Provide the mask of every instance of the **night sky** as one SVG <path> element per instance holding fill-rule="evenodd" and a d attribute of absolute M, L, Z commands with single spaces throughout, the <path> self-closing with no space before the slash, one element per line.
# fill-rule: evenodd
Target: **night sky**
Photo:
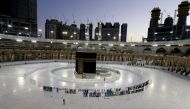
<path fill-rule="evenodd" d="M 174 15 L 174 10 L 178 8 L 178 4 L 183 0 L 37 0 L 38 2 L 38 22 L 39 28 L 43 29 L 44 32 L 45 20 L 48 19 L 56 19 L 60 20 L 64 22 L 67 21 L 69 25 L 70 24 L 73 23 L 73 15 L 75 21 L 78 25 L 78 27 L 80 23 L 87 23 L 87 19 L 95 25 L 93 26 L 97 26 L 97 22 L 101 20 L 103 22 L 113 22 L 128 23 L 128 41 L 141 41 L 143 36 L 147 37 L 146 36 L 147 30 L 149 25 L 150 17 L 150 12 L 154 7 L 158 7 L 159 6 L 162 11 L 164 15 L 164 20 L 168 15 L 166 14 L 168 14 L 173 17 Z M 188 24 L 190 23 L 189 18 L 188 16 Z"/>

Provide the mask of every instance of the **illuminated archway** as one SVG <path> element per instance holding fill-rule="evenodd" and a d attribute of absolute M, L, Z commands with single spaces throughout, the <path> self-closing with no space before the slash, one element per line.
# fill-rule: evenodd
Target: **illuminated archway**
<path fill-rule="evenodd" d="M 113 47 L 109 50 L 112 52 L 116 52 L 117 51 L 116 47 Z"/>
<path fill-rule="evenodd" d="M 104 46 L 100 46 L 99 49 L 99 50 L 104 51 L 106 51 L 106 48 Z"/>

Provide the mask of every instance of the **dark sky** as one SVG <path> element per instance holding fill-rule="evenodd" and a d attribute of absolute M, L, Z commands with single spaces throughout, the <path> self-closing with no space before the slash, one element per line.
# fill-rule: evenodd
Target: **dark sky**
<path fill-rule="evenodd" d="M 113 22 L 128 23 L 128 41 L 141 41 L 142 37 L 142 36 L 146 36 L 148 25 L 149 27 L 150 16 L 150 12 L 154 7 L 158 7 L 159 6 L 162 10 L 164 14 L 164 18 L 168 16 L 166 15 L 168 14 L 173 17 L 174 15 L 174 10 L 177 9 L 178 5 L 181 1 L 182 0 L 38 0 L 38 18 L 39 28 L 42 28 L 44 32 L 45 19 L 55 18 L 64 22 L 67 21 L 69 25 L 70 24 L 73 23 L 73 16 L 77 24 L 83 23 L 87 23 L 87 18 L 91 22 L 96 26 L 98 21 L 109 22 Z M 189 18 L 188 21 L 189 23 Z"/>

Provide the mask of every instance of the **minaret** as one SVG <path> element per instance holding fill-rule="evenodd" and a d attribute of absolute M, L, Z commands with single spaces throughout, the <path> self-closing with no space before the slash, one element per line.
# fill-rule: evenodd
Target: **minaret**
<path fill-rule="evenodd" d="M 177 29 L 177 34 L 178 36 L 182 36 L 184 27 L 186 26 L 187 16 L 189 15 L 190 3 L 187 1 L 183 1 L 183 3 L 182 1 L 180 5 L 179 3 L 178 9 L 178 13 L 177 17 L 178 15 Z"/>

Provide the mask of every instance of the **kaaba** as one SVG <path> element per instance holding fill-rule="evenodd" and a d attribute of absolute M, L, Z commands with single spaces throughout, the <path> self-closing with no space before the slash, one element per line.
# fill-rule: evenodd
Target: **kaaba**
<path fill-rule="evenodd" d="M 78 74 L 88 73 L 95 74 L 96 72 L 96 53 L 94 52 L 87 52 L 77 51 L 76 54 L 76 62 L 75 69 Z"/>

